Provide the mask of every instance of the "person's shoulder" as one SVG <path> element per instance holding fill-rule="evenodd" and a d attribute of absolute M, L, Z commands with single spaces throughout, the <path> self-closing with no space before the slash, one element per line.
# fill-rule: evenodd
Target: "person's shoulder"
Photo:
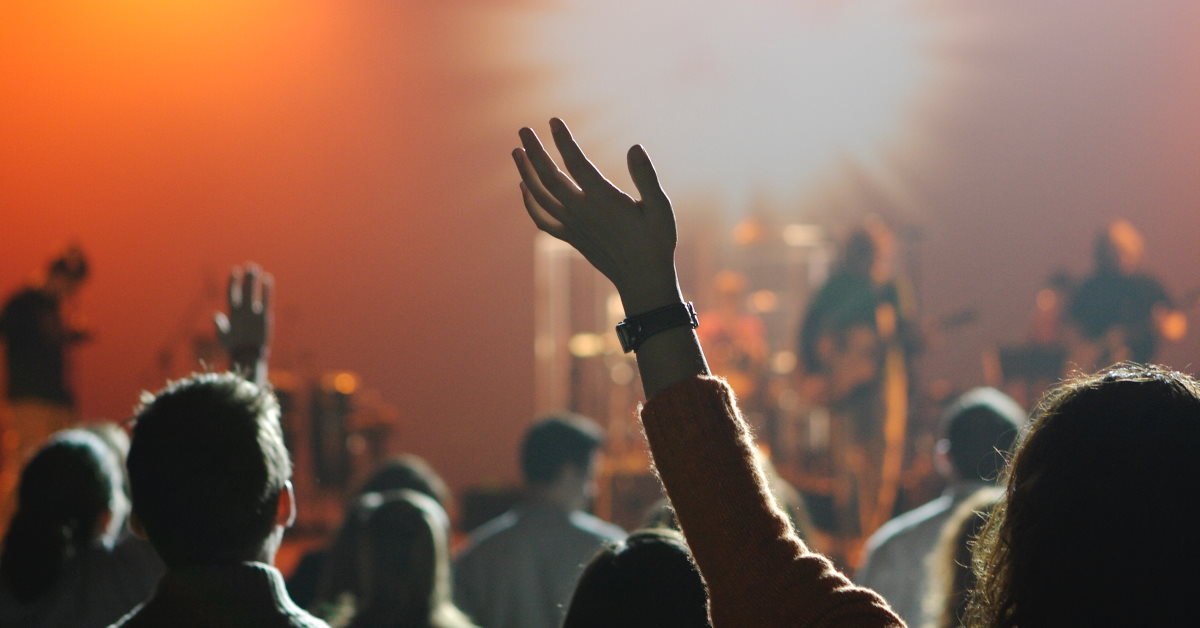
<path fill-rule="evenodd" d="M 1129 276 L 1128 281 L 1130 285 L 1145 292 L 1157 295 L 1159 294 L 1166 295 L 1166 288 L 1157 278 L 1149 274 L 1143 273 L 1136 273 Z"/>
<path fill-rule="evenodd" d="M 0 317 L 7 315 L 29 309 L 37 304 L 41 295 L 40 291 L 33 288 L 22 288 L 9 297 L 0 308 Z"/>
<path fill-rule="evenodd" d="M 583 511 L 576 511 L 570 514 L 570 520 L 573 526 L 603 541 L 621 541 L 627 537 L 626 531 L 620 527 Z"/>
<path fill-rule="evenodd" d="M 55 299 L 44 291 L 36 287 L 26 287 L 13 294 L 9 301 L 9 305 L 18 304 L 27 306 L 36 304 L 55 303 Z"/>
<path fill-rule="evenodd" d="M 503 539 L 512 533 L 520 518 L 516 510 L 510 510 L 484 523 L 469 533 L 466 545 L 459 557 L 459 561 L 479 551 L 485 547 L 503 542 Z"/>
<path fill-rule="evenodd" d="M 938 526 L 941 518 L 949 514 L 953 505 L 953 501 L 950 496 L 944 495 L 900 515 L 890 520 L 882 526 L 867 540 L 867 552 L 875 552 L 899 542 L 918 531 L 930 526 Z"/>

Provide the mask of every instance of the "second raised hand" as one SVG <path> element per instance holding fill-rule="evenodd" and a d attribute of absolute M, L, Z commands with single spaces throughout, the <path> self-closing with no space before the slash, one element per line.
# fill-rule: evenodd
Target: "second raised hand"
<path fill-rule="evenodd" d="M 607 180 L 588 159 L 563 122 L 556 118 L 549 121 L 553 138 L 568 173 L 561 171 L 533 130 L 525 127 L 519 133 L 523 147 L 512 151 L 522 180 L 521 189 L 525 206 L 538 228 L 573 246 L 596 268 L 612 281 L 620 294 L 627 314 L 631 315 L 681 301 L 674 264 L 677 231 L 670 201 L 660 185 L 652 163 L 642 146 L 632 146 L 627 155 L 629 172 L 641 199 L 636 200 Z"/>
<path fill-rule="evenodd" d="M 272 315 L 271 294 L 273 287 L 273 277 L 255 264 L 249 263 L 243 268 L 234 268 L 230 274 L 227 294 L 228 300 L 228 314 L 221 312 L 216 313 L 215 322 L 218 340 L 231 359 L 231 368 L 260 384 L 266 384 L 266 366 L 272 330 Z"/>

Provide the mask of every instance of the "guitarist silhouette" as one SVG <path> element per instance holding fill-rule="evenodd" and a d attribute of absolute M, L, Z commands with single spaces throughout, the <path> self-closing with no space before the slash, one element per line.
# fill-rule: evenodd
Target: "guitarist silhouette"
<path fill-rule="evenodd" d="M 1152 276 L 1139 272 L 1144 245 L 1141 234 L 1127 220 L 1117 220 L 1110 224 L 1097 239 L 1095 250 L 1095 268 L 1093 274 L 1081 283 L 1072 296 L 1067 311 L 1071 331 L 1069 360 L 1077 367 L 1088 370 L 1123 361 L 1147 363 L 1154 360 L 1161 340 L 1175 341 L 1182 338 L 1187 328 L 1186 316 L 1176 308 L 1162 284 Z"/>

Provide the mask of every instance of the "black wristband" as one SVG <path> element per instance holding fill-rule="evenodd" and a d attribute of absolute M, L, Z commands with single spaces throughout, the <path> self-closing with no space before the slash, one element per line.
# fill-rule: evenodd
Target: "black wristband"
<path fill-rule="evenodd" d="M 672 304 L 630 317 L 616 326 L 616 331 L 623 350 L 627 353 L 637 350 L 649 337 L 672 328 L 684 326 L 694 329 L 698 327 L 699 323 L 694 306 L 691 302 Z"/>

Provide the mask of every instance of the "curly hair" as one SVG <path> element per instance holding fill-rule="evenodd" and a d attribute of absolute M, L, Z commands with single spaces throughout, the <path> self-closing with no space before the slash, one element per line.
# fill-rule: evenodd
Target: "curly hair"
<path fill-rule="evenodd" d="M 1076 377 L 1047 392 L 1017 446 L 1009 468 L 1005 492 L 981 534 L 972 562 L 978 583 L 968 605 L 967 626 L 1034 628 L 1040 626 L 1085 625 L 1188 625 L 1195 619 L 1192 595 L 1200 581 L 1194 567 L 1200 559 L 1200 543 L 1187 497 L 1200 483 L 1196 452 L 1200 444 L 1200 383 L 1186 375 L 1160 367 L 1127 363 L 1090 375 Z"/>

